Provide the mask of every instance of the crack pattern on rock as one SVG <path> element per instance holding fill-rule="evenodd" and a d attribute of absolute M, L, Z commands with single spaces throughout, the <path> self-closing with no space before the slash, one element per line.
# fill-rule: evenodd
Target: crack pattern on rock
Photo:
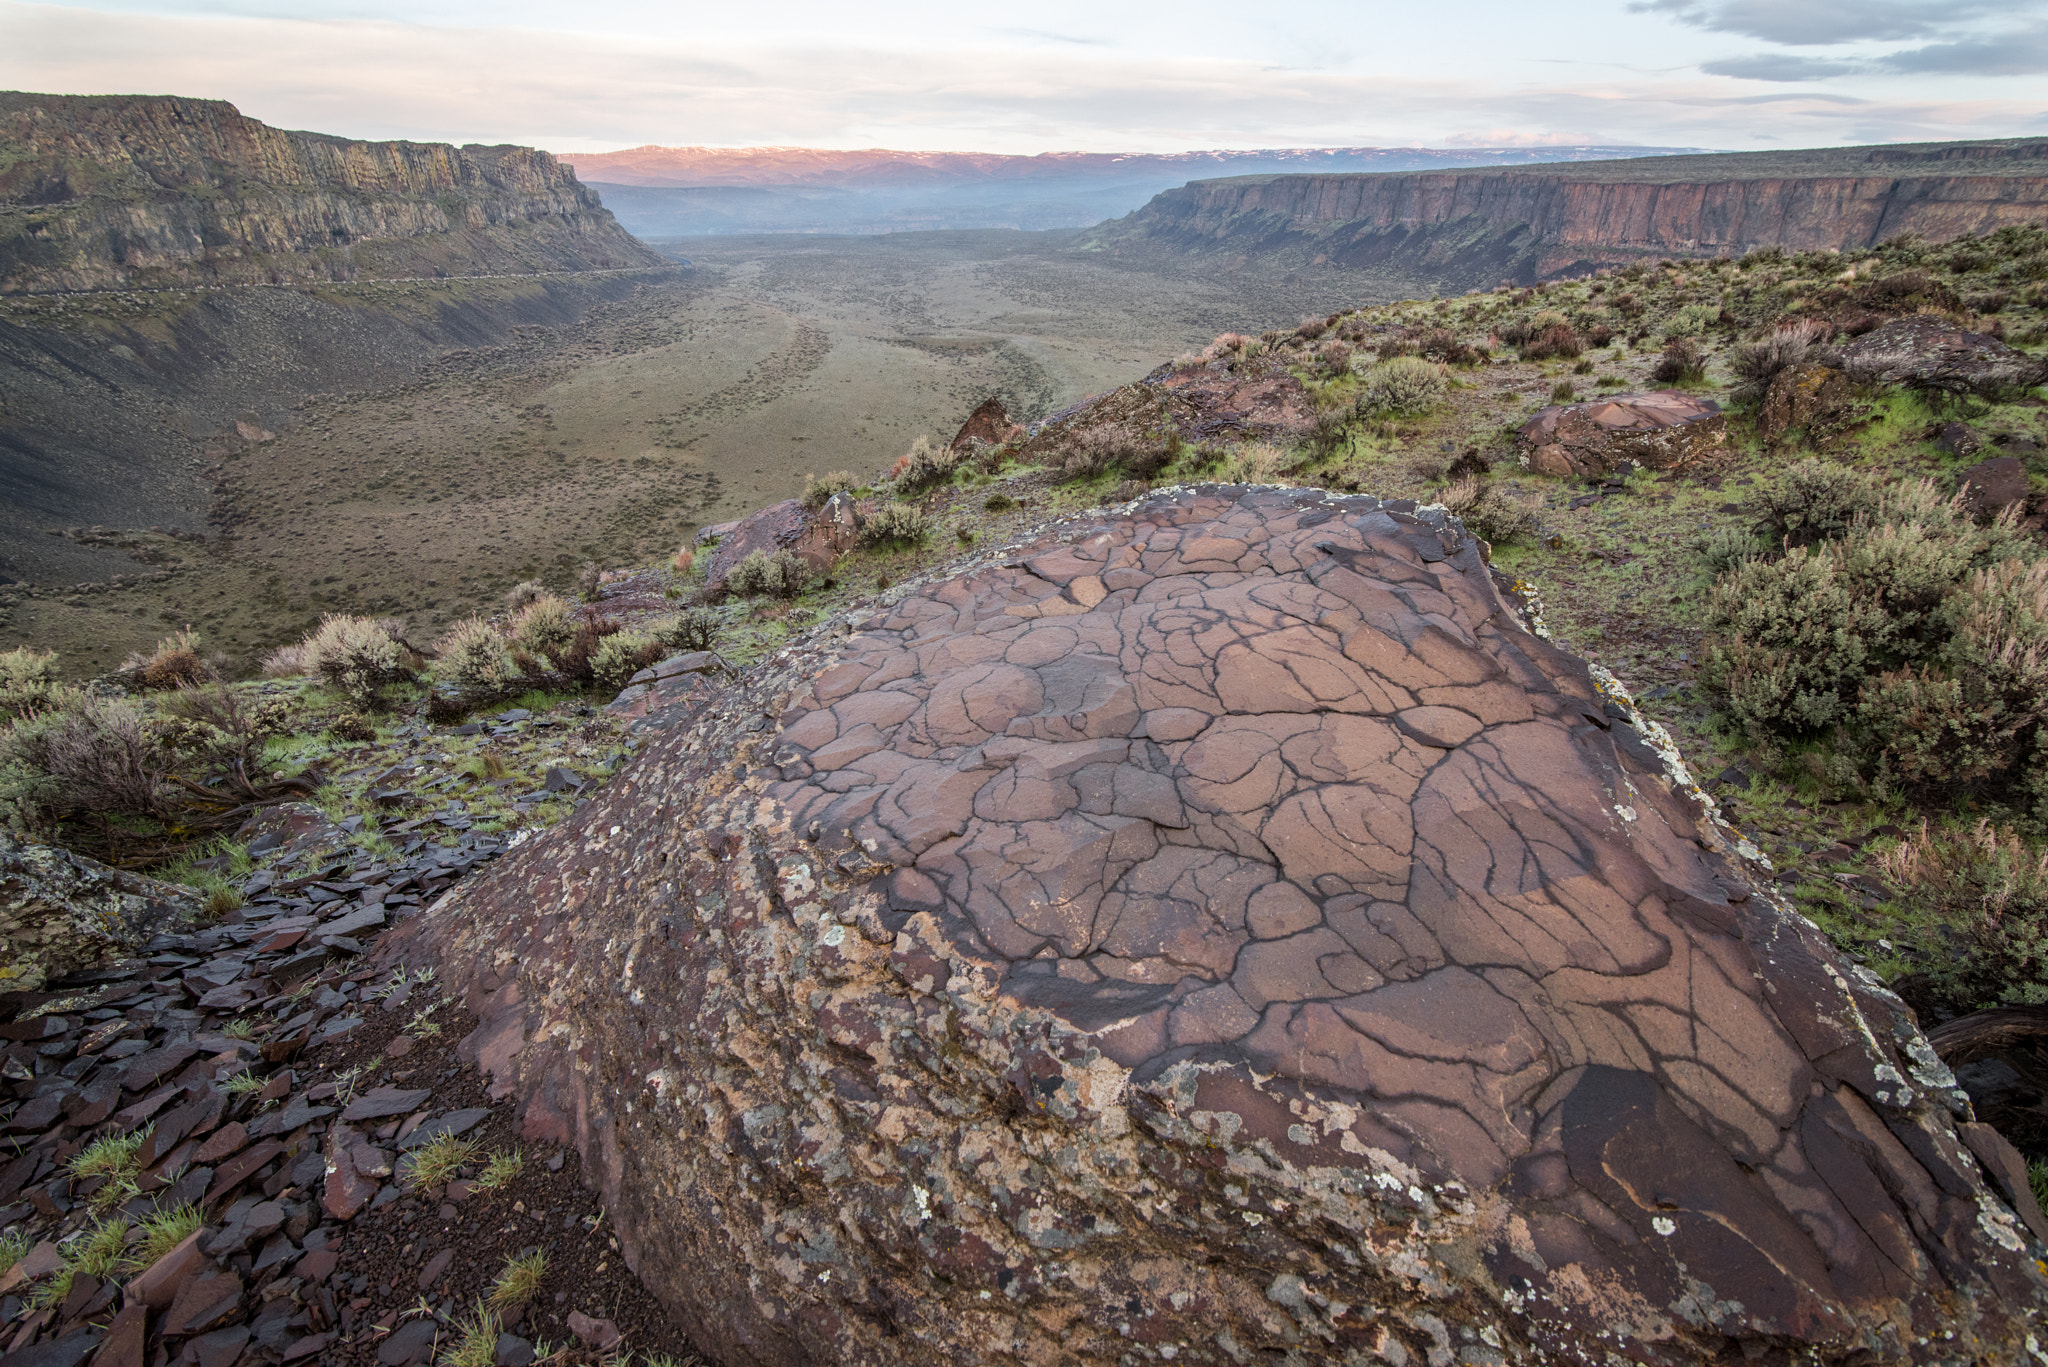
<path fill-rule="evenodd" d="M 1706 808 L 1578 661 L 1521 628 L 1467 534 L 1441 510 L 1312 492 L 1206 487 L 1161 495 L 903 596 L 872 620 L 823 628 L 665 734 L 588 809 L 393 939 L 426 935 L 486 1020 L 470 1051 L 526 1098 L 529 1133 L 574 1138 L 597 1173 L 635 1267 L 729 1363 L 1251 1361 L 1602 1362 L 2031 1360 L 2045 1289 L 2022 1220 L 1992 1193 L 1956 1126 L 1969 1107 L 1895 998 L 1751 885 Z"/>

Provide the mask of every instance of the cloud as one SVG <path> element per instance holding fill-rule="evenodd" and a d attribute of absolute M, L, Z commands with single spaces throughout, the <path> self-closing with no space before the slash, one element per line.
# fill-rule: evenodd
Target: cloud
<path fill-rule="evenodd" d="M 1085 49 L 961 44 L 943 50 L 907 51 L 877 44 L 669 40 L 498 27 L 440 27 L 392 22 L 120 13 L 0 0 L 0 88 L 79 93 L 148 92 L 224 98 L 266 123 L 359 137 L 530 143 L 560 151 L 593 151 L 645 145 L 792 145 L 1012 152 L 1083 150 L 1142 152 L 1213 148 L 1563 144 L 1758 147 L 1998 136 L 2048 119 L 2048 92 L 2031 99 L 1878 98 L 1789 88 L 1734 94 L 1721 78 L 1660 75 L 1536 82 L 1518 79 L 1532 69 L 1476 69 L 1443 76 L 1287 68 L 1263 60 L 1097 54 Z"/>
<path fill-rule="evenodd" d="M 1800 82 L 1856 73 L 1867 68 L 1861 63 L 1806 57 L 1788 54 L 1762 53 L 1703 62 L 1698 69 L 1705 73 L 1741 79 L 1775 82 Z"/>
<path fill-rule="evenodd" d="M 1881 63 L 1891 71 L 1916 74 L 1958 74 L 1978 76 L 2028 75 L 2048 72 L 2048 24 L 2035 24 L 2025 28 L 1971 39 L 1927 45 L 1890 54 Z"/>
<path fill-rule="evenodd" d="M 2044 0 L 1636 0 L 1629 8 L 1636 13 L 1662 13 L 1696 27 L 1792 46 L 1833 45 L 1854 42 L 1889 42 L 1953 36 L 1962 25 L 1987 19 L 2020 17 L 2041 12 Z"/>
<path fill-rule="evenodd" d="M 987 30 L 991 34 L 1035 41 L 1087 47 L 1109 47 L 1114 44 L 1109 38 L 1064 33 L 1039 29 L 1012 27 L 1000 27 Z"/>

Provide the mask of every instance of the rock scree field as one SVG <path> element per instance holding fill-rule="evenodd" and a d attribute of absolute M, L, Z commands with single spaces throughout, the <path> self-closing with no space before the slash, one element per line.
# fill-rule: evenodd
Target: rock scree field
<path fill-rule="evenodd" d="M 1318 312 L 1257 333 L 1227 333 L 1087 397 L 946 377 L 953 441 L 922 408 L 779 488 L 725 489 L 637 541 L 593 531 L 587 567 L 465 562 L 464 612 L 409 625 L 342 585 L 290 626 L 253 680 L 169 621 L 123 661 L 73 671 L 32 644 L 0 654 L 6 925 L 37 928 L 6 967 L 0 1350 L 25 1362 L 1470 1362 L 2029 1363 L 2048 1341 L 2045 803 L 2048 229 L 2019 225 L 1954 240 L 1629 263 L 1546 283 Z M 771 252 L 750 241 L 549 331 L 592 347 L 650 297 L 809 289 L 852 321 L 1056 277 L 971 244 L 916 291 L 864 295 L 863 269 L 930 259 L 888 240 Z"/>

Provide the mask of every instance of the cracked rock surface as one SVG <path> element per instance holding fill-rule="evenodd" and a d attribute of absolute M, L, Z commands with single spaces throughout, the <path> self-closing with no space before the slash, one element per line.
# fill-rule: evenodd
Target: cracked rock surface
<path fill-rule="evenodd" d="M 1894 998 L 1753 883 L 1655 730 L 1598 689 L 1582 663 L 1528 632 L 1497 592 L 1474 541 L 1439 510 L 1310 492 L 1207 486 L 1156 496 L 905 593 L 870 619 L 820 630 L 739 682 L 711 692 L 578 815 L 390 938 L 430 946 L 484 1021 L 465 1047 L 524 1108 L 526 1134 L 577 1142 L 638 1272 L 725 1363 L 1517 1362 L 2027 1362 L 2048 1293 L 2033 1257 L 2041 1218 L 2024 1193 L 1986 1184 L 2007 1159 Z"/>

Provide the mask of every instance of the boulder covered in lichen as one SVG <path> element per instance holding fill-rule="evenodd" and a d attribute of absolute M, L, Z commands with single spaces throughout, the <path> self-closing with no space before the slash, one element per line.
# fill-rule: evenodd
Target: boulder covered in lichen
<path fill-rule="evenodd" d="M 627 1257 L 708 1352 L 739 1364 L 1796 1362 L 2022 1362 L 2043 1339 L 2038 1211 L 1901 1004 L 1774 895 L 1653 724 L 1519 618 L 1456 521 L 1404 502 L 1213 486 L 1161 495 L 900 593 L 861 620 L 831 623 L 696 704 L 584 809 L 392 937 L 433 950 L 484 1022 L 463 1046 L 522 1107 L 527 1134 L 577 1143 Z"/>
<path fill-rule="evenodd" d="M 1520 464 L 1538 473 L 1559 476 L 1609 474 L 1629 464 L 1660 470 L 1681 468 L 1697 462 L 1726 445 L 1728 421 L 1716 403 L 1678 390 L 1661 390 L 1643 394 L 1615 396 L 1545 407 L 1523 424 L 1517 439 Z"/>
<path fill-rule="evenodd" d="M 47 982 L 138 954 L 153 936 L 176 928 L 199 915 L 203 898 L 191 888 L 111 867 L 65 849 L 22 840 L 0 829 L 0 991 L 35 992 Z"/>

